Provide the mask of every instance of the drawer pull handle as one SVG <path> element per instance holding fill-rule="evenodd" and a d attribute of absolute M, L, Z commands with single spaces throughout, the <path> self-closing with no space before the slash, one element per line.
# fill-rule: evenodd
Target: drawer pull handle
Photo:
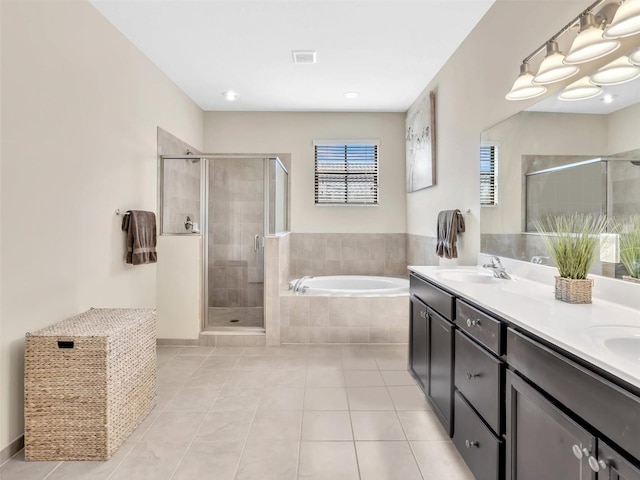
<path fill-rule="evenodd" d="M 472 380 L 474 378 L 478 378 L 482 375 L 478 374 L 477 374 L 469 372 L 466 375 L 466 376 L 468 380 Z"/>
<path fill-rule="evenodd" d="M 586 448 L 584 448 L 576 444 L 575 443 L 572 447 L 572 449 L 573 453 L 576 458 L 581 459 L 586 456 L 587 457 L 591 456 L 590 455 L 590 451 Z"/>
<path fill-rule="evenodd" d="M 579 459 L 582 459 L 583 456 L 581 448 L 576 444 L 575 443 L 572 447 L 572 450 L 575 457 Z"/>
<path fill-rule="evenodd" d="M 592 456 L 589 456 L 588 463 L 590 467 L 594 472 L 598 472 L 601 470 L 606 470 L 608 466 L 606 462 L 603 460 L 598 460 Z"/>
<path fill-rule="evenodd" d="M 467 320 L 466 322 L 468 327 L 476 326 L 480 326 L 481 324 L 480 320 L 478 319 L 474 320 L 468 319 Z"/>
<path fill-rule="evenodd" d="M 420 314 L 421 318 L 426 319 L 426 312 L 424 311 L 420 311 Z"/>
<path fill-rule="evenodd" d="M 475 441 L 465 440 L 465 444 L 466 448 L 470 448 L 474 447 L 479 448 L 479 442 Z"/>

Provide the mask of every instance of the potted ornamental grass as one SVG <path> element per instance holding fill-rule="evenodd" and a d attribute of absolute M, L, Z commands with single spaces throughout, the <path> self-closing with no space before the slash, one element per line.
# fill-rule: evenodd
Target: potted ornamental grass
<path fill-rule="evenodd" d="M 600 238 L 600 234 L 604 232 L 607 224 L 606 217 L 601 215 L 577 214 L 549 217 L 545 220 L 536 222 L 536 227 L 557 267 L 559 275 L 555 277 L 555 298 L 568 303 L 581 304 L 591 303 L 593 280 L 586 277 L 598 251 Z"/>
<path fill-rule="evenodd" d="M 612 230 L 619 235 L 620 260 L 627 271 L 628 275 L 623 276 L 623 280 L 640 283 L 640 214 L 636 214 L 623 219 L 612 219 Z"/>

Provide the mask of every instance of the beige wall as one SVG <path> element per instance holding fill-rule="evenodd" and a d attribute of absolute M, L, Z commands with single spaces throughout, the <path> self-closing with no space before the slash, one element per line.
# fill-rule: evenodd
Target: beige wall
<path fill-rule="evenodd" d="M 2 105 L 2 181 L 1 188 L 2 262 L 0 367 L 0 450 L 23 433 L 22 411 L 23 341 L 25 334 L 92 307 L 152 307 L 156 305 L 156 265 L 131 267 L 124 264 L 124 237 L 114 210 L 133 208 L 157 210 L 157 125 L 201 149 L 203 112 L 86 1 L 61 2 L 3 1 L 1 5 Z"/>
<path fill-rule="evenodd" d="M 291 208 L 291 231 L 297 232 L 362 233 L 404 233 L 406 217 L 405 192 L 404 113 L 291 113 L 251 112 L 205 112 L 204 147 L 207 152 L 230 153 L 286 152 L 291 154 L 290 176 Z M 314 202 L 314 152 L 312 142 L 317 139 L 380 139 L 380 205 L 376 207 L 315 207 Z"/>
<path fill-rule="evenodd" d="M 459 264 L 475 264 L 480 245 L 479 206 L 479 177 L 478 152 L 481 132 L 535 102 L 510 102 L 504 99 L 517 75 L 519 65 L 524 57 L 553 34 L 580 11 L 588 6 L 589 1 L 528 1 L 498 0 L 428 86 L 423 94 L 435 89 L 437 98 L 437 186 L 407 195 L 407 233 L 435 237 L 438 211 L 451 208 L 471 209 L 471 215 L 465 218 L 467 231 L 463 236 Z"/>
<path fill-rule="evenodd" d="M 605 155 L 607 150 L 607 127 L 606 116 L 531 112 L 522 112 L 485 131 L 482 135 L 482 143 L 498 145 L 498 207 L 481 207 L 481 233 L 519 233 L 523 231 L 522 223 L 524 208 L 523 185 L 524 171 L 522 155 L 533 155 L 576 156 L 576 155 L 595 156 Z"/>
<path fill-rule="evenodd" d="M 614 155 L 620 153 L 638 149 L 640 148 L 640 103 L 638 103 L 608 115 L 608 155 Z"/>

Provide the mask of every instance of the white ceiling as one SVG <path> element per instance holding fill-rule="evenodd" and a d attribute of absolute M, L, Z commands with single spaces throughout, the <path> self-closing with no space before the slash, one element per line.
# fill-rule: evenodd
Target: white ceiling
<path fill-rule="evenodd" d="M 563 92 L 561 90 L 545 98 L 527 109 L 529 111 L 545 112 L 568 113 L 591 114 L 609 114 L 640 102 L 640 77 L 633 81 L 618 85 L 603 86 L 601 94 L 596 97 L 589 99 L 577 101 L 562 101 L 557 98 Z M 605 95 L 611 95 L 614 97 L 612 103 L 604 103 Z"/>
<path fill-rule="evenodd" d="M 89 0 L 99 11 L 204 110 L 289 111 L 405 111 L 436 74 L 494 2 L 494 0 L 326 0 L 233 0 Z M 293 65 L 291 50 L 317 50 L 317 65 Z M 239 99 L 230 103 L 220 94 L 231 89 L 239 93 Z M 342 94 L 348 91 L 357 91 L 361 95 L 355 99 L 346 99 Z"/>

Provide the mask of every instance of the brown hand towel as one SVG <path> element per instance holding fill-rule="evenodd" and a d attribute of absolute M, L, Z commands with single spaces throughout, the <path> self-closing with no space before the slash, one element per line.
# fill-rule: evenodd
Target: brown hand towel
<path fill-rule="evenodd" d="M 123 216 L 122 226 L 122 230 L 127 232 L 127 236 L 126 240 L 127 248 L 126 263 L 134 265 L 148 264 L 157 262 L 156 242 L 156 218 L 154 213 L 145 211 L 129 210 L 127 215 Z"/>
<path fill-rule="evenodd" d="M 453 258 L 457 258 L 457 234 L 465 232 L 465 227 L 464 218 L 459 209 L 442 211 L 438 214 L 437 229 L 437 241 L 436 252 L 439 257 L 444 257 L 449 259 Z"/>

